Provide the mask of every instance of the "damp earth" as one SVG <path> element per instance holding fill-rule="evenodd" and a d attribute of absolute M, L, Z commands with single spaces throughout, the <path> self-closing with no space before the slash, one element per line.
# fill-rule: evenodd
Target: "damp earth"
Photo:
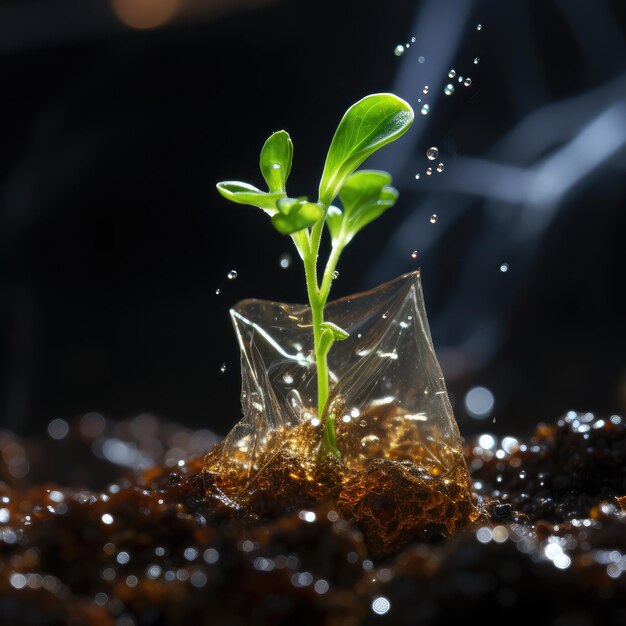
<path fill-rule="evenodd" d="M 626 432 L 621 417 L 569 413 L 551 424 L 538 424 L 532 434 L 498 437 L 485 433 L 464 441 L 464 458 L 471 480 L 471 515 L 455 529 L 437 525 L 428 532 L 400 533 L 392 547 L 379 543 L 388 530 L 371 524 L 405 499 L 397 480 L 408 480 L 380 461 L 359 476 L 331 464 L 325 467 L 328 475 L 310 483 L 294 458 L 276 458 L 246 502 L 228 497 L 227 478 L 211 471 L 204 452 L 219 449 L 220 442 L 210 431 L 194 431 L 147 416 L 115 423 L 93 413 L 74 422 L 55 421 L 45 436 L 25 439 L 4 430 L 0 435 L 0 612 L 3 624 L 80 624 L 125 626 L 135 624 L 449 624 L 473 612 L 509 624 L 626 624 Z"/>

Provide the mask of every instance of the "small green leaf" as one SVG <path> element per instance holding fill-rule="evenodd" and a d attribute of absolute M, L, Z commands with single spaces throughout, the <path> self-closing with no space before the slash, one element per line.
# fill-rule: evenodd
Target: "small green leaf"
<path fill-rule="evenodd" d="M 233 202 L 241 204 L 255 206 L 260 208 L 270 215 L 274 215 L 277 211 L 276 206 L 276 202 L 285 195 L 281 192 L 271 193 L 266 193 L 247 183 L 238 181 L 223 181 L 216 185 L 218 192 L 227 199 Z"/>
<path fill-rule="evenodd" d="M 282 130 L 272 134 L 266 141 L 261 151 L 260 160 L 260 168 L 264 178 L 268 185 L 270 192 L 284 192 L 287 179 L 291 170 L 293 154 L 293 144 L 289 135 L 286 131 Z"/>
<path fill-rule="evenodd" d="M 341 341 L 345 340 L 350 337 L 349 333 L 337 325 L 331 322 L 326 321 L 321 324 L 320 327 L 323 331 L 330 331 L 333 335 L 334 341 Z"/>
<path fill-rule="evenodd" d="M 326 207 L 331 204 L 346 180 L 363 161 L 380 148 L 396 139 L 406 132 L 413 122 L 414 114 L 411 105 L 394 95 L 382 93 L 367 96 L 350 107 L 341 120 L 333 138 L 328 152 L 320 184 L 320 200 Z"/>
<path fill-rule="evenodd" d="M 304 197 L 296 198 L 284 197 L 278 200 L 276 204 L 278 211 L 284 215 L 289 215 L 293 208 L 300 205 L 307 200 L 307 196 L 302 196 Z"/>
<path fill-rule="evenodd" d="M 304 200 L 300 200 L 289 208 L 288 214 L 278 213 L 272 217 L 272 224 L 279 233 L 289 235 L 297 232 L 305 228 L 312 226 L 324 216 L 324 212 L 322 208 L 319 204 L 310 202 Z"/>
<path fill-rule="evenodd" d="M 332 239 L 336 240 L 339 238 L 343 221 L 343 213 L 337 206 L 331 205 L 328 210 L 326 216 L 326 223 Z"/>

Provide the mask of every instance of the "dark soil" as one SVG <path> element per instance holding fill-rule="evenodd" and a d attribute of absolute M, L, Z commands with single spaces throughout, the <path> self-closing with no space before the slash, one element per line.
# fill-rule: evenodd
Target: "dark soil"
<path fill-rule="evenodd" d="M 52 423 L 49 430 L 56 438 L 22 440 L 7 432 L 0 432 L 0 624 L 81 624 L 122 626 L 160 624 L 313 624 L 317 625 L 396 624 L 444 625 L 476 619 L 486 623 L 571 625 L 626 624 L 626 515 L 620 506 L 626 493 L 626 430 L 621 419 L 571 413 L 553 424 L 539 426 L 527 439 L 480 436 L 466 442 L 465 453 L 471 477 L 473 505 L 480 515 L 451 537 L 444 528 L 403 537 L 404 544 L 384 556 L 376 547 L 376 530 L 339 502 L 292 489 L 288 501 L 266 489 L 261 504 L 253 512 L 228 498 L 219 488 L 219 477 L 204 470 L 203 453 L 217 441 L 208 431 L 195 432 L 145 416 L 115 424 L 91 414 L 69 425 Z M 376 478 L 371 489 L 385 489 Z"/>

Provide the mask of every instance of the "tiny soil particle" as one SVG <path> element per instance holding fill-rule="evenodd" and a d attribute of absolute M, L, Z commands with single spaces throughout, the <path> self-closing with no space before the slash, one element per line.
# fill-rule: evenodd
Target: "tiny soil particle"
<path fill-rule="evenodd" d="M 459 497 L 454 485 L 439 486 L 436 497 L 422 487 L 427 478 L 383 460 L 373 462 L 360 477 L 329 462 L 318 479 L 310 482 L 294 459 L 280 458 L 244 498 L 227 489 L 229 478 L 207 469 L 205 451 L 219 444 L 216 437 L 155 420 L 141 430 L 135 420 L 106 424 L 92 438 L 71 421 L 67 437 L 51 443 L 47 437 L 24 439 L 6 431 L 0 432 L 0 612 L 2 625 L 55 624 L 106 626 L 169 624 L 299 624 L 310 625 L 410 624 L 443 625 L 467 620 L 470 613 L 508 624 L 626 624 L 626 431 L 622 421 L 571 413 L 551 424 L 539 424 L 531 435 L 501 438 L 488 451 L 478 445 L 479 437 L 467 439 L 464 451 L 472 487 L 471 506 L 449 508 Z M 415 530 L 410 516 L 449 521 Z M 385 599 L 383 616 L 372 608 L 379 597 Z M 453 517 L 468 514 L 461 524 Z"/>

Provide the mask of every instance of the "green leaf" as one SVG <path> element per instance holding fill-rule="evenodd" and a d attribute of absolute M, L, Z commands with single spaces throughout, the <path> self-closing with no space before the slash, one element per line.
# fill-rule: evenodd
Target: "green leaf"
<path fill-rule="evenodd" d="M 306 201 L 307 200 L 299 200 L 290 207 L 287 215 L 281 212 L 276 214 L 272 217 L 272 224 L 276 230 L 282 234 L 289 235 L 311 226 L 324 217 L 324 212 L 322 208 L 319 204 Z"/>
<path fill-rule="evenodd" d="M 336 240 L 339 238 L 343 221 L 343 213 L 337 206 L 331 205 L 328 210 L 326 216 L 326 223 L 332 239 Z"/>
<path fill-rule="evenodd" d="M 323 322 L 320 326 L 320 333 L 318 347 L 319 352 L 324 355 L 328 353 L 332 345 L 336 341 L 343 341 L 349 337 L 349 333 L 348 333 L 337 325 L 330 322 Z"/>
<path fill-rule="evenodd" d="M 334 341 L 341 341 L 345 340 L 350 337 L 349 333 L 337 325 L 331 322 L 326 321 L 321 324 L 320 327 L 323 331 L 330 331 L 333 335 Z"/>
<path fill-rule="evenodd" d="M 276 204 L 278 211 L 284 215 L 289 215 L 293 208 L 302 204 L 302 203 L 307 201 L 307 196 L 302 196 L 304 197 L 296 198 L 284 197 L 278 200 Z"/>
<path fill-rule="evenodd" d="M 397 190 L 390 186 L 391 176 L 386 172 L 375 170 L 360 170 L 349 177 L 340 191 L 339 196 L 343 206 L 343 212 L 329 210 L 327 217 L 328 228 L 333 240 L 340 240 L 345 246 L 363 228 L 381 215 L 396 202 L 398 195 Z"/>
<path fill-rule="evenodd" d="M 285 195 L 282 192 L 266 193 L 247 183 L 239 181 L 222 181 L 216 185 L 218 191 L 222 196 L 231 201 L 240 204 L 255 206 L 262 209 L 271 216 L 277 212 L 276 205 L 277 201 Z"/>
<path fill-rule="evenodd" d="M 286 181 L 291 170 L 293 153 L 293 144 L 289 135 L 286 131 L 282 130 L 272 134 L 266 141 L 261 151 L 260 160 L 260 168 L 264 178 L 268 185 L 270 192 L 285 192 Z"/>
<path fill-rule="evenodd" d="M 350 107 L 341 120 L 333 138 L 328 152 L 320 184 L 319 196 L 322 203 L 326 206 L 330 205 L 347 179 L 362 162 L 378 149 L 398 138 L 408 130 L 414 119 L 413 110 L 408 103 L 392 94 L 382 93 L 367 96 Z"/>

